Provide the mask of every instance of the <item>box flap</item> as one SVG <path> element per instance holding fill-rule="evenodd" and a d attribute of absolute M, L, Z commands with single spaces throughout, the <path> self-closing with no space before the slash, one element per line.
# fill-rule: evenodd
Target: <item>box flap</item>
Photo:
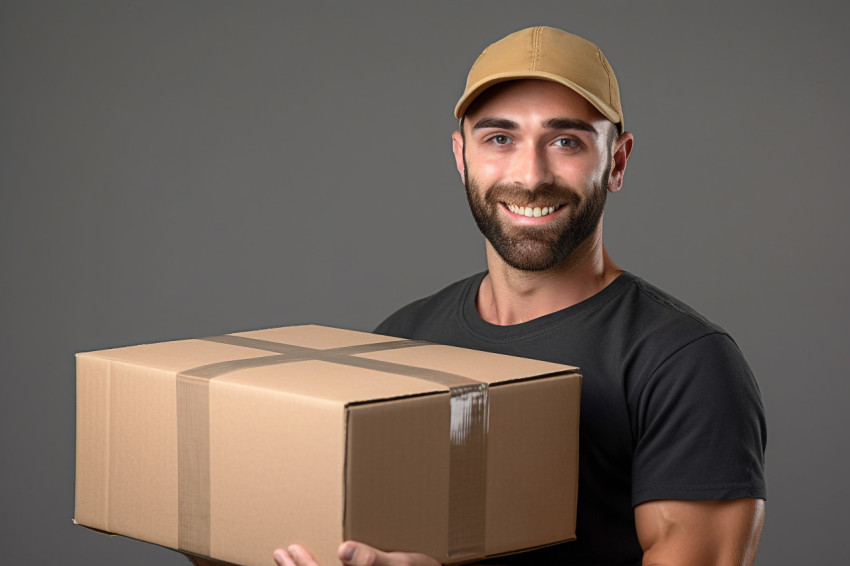
<path fill-rule="evenodd" d="M 236 337 L 247 339 L 238 344 L 202 339 L 192 339 L 135 346 L 77 354 L 81 357 L 94 357 L 121 363 L 180 373 L 212 365 L 233 363 L 215 375 L 215 381 L 224 380 L 234 384 L 259 387 L 292 395 L 299 395 L 348 404 L 397 398 L 447 391 L 447 386 L 421 377 L 418 368 L 493 384 L 573 371 L 570 366 L 405 340 L 373 334 L 313 325 L 305 325 L 235 333 L 223 338 Z M 299 348 L 297 355 L 273 350 L 275 344 Z M 370 345 L 380 348 L 399 343 L 405 347 L 369 352 Z"/>
<path fill-rule="evenodd" d="M 419 347 L 360 354 L 362 357 L 396 363 L 402 363 L 429 369 L 460 374 L 475 380 L 490 384 L 494 384 L 559 374 L 576 373 L 577 367 L 548 362 L 436 344 L 428 344 Z"/>

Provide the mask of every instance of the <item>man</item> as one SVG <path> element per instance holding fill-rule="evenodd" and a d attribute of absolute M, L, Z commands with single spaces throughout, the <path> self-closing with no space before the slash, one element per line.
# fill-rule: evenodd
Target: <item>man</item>
<path fill-rule="evenodd" d="M 452 138 L 457 168 L 464 183 L 473 215 L 486 240 L 488 271 L 455 284 L 394 314 L 375 330 L 380 333 L 578 365 L 583 373 L 577 541 L 496 560 L 500 563 L 539 564 L 605 564 L 736 565 L 753 563 L 764 516 L 763 460 L 765 424 L 757 385 L 735 344 L 725 332 L 682 303 L 615 265 L 602 245 L 603 213 L 607 193 L 620 190 L 634 139 L 625 129 L 616 78 L 601 51 L 589 41 L 553 28 L 539 27 L 519 31 L 490 46 L 475 62 L 454 115 L 462 121 Z M 347 564 L 437 564 L 423 555 L 384 552 L 349 541 L 340 547 L 340 559 Z M 278 565 L 305 566 L 314 564 L 306 549 L 295 546 L 274 552 Z"/>

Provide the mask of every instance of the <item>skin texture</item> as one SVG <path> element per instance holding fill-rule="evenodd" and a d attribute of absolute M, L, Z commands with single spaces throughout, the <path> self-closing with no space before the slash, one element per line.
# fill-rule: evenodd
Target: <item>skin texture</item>
<path fill-rule="evenodd" d="M 606 253 L 602 239 L 604 213 L 578 245 L 569 244 L 566 254 L 547 256 L 546 247 L 562 245 L 570 239 L 558 236 L 581 225 L 582 212 L 600 191 L 619 192 L 634 139 L 630 132 L 616 136 L 615 127 L 582 97 L 557 83 L 535 80 L 505 82 L 490 89 L 469 108 L 463 122 L 463 131 L 452 135 L 454 157 L 459 172 L 480 225 L 479 215 L 505 236 L 498 246 L 485 241 L 489 273 L 482 281 L 477 300 L 478 311 L 484 320 L 499 325 L 517 324 L 566 308 L 597 294 L 622 272 Z M 723 501 L 649 501 L 634 508 L 638 537 L 644 552 L 643 565 L 746 566 L 754 561 L 764 517 L 764 501 L 751 499 Z M 340 562 L 357 566 L 434 565 L 438 562 L 422 554 L 384 553 L 365 545 L 349 541 L 339 547 Z M 276 550 L 273 557 L 279 566 L 318 566 L 305 548 L 295 545 Z M 553 214 L 532 218 L 512 213 L 505 205 L 561 205 Z M 527 260 L 541 269 L 524 269 L 515 265 Z"/>
<path fill-rule="evenodd" d="M 352 566 L 439 566 L 439 562 L 422 554 L 397 552 L 385 553 L 364 544 L 349 541 L 342 544 L 337 551 L 341 563 Z M 305 548 L 298 545 L 292 545 L 285 549 L 279 549 L 274 552 L 274 558 L 277 566 L 319 566 Z"/>
<path fill-rule="evenodd" d="M 687 564 L 728 566 L 751 565 L 755 558 L 764 518 L 764 500 L 739 499 L 728 501 L 653 501 L 638 506 L 635 510 L 636 523 L 639 540 L 645 552 L 643 560 L 644 565 L 664 565 Z"/>

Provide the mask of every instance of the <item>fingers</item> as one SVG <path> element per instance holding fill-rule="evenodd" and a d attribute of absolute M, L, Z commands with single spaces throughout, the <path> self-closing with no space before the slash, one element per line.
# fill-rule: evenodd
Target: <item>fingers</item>
<path fill-rule="evenodd" d="M 276 549 L 273 554 L 277 566 L 318 566 L 317 562 L 308 551 L 299 545 L 291 545 L 286 549 Z"/>
<path fill-rule="evenodd" d="M 439 562 L 423 554 L 395 552 L 388 553 L 383 552 L 365 544 L 352 541 L 347 541 L 338 548 L 338 555 L 342 563 L 348 566 L 440 566 Z"/>
<path fill-rule="evenodd" d="M 275 562 L 277 566 L 292 566 L 295 564 L 291 557 L 286 549 L 278 548 L 273 553 L 273 557 Z"/>
<path fill-rule="evenodd" d="M 378 551 L 372 547 L 361 543 L 350 541 L 342 544 L 338 550 L 338 555 L 342 563 L 348 566 L 377 566 L 381 563 L 378 562 Z"/>
<path fill-rule="evenodd" d="M 440 566 L 440 563 L 432 558 L 422 554 L 395 552 L 383 552 L 365 544 L 351 541 L 347 541 L 338 548 L 338 557 L 345 566 Z M 292 545 L 285 549 L 281 548 L 274 551 L 273 556 L 277 566 L 319 566 L 310 553 L 300 545 Z"/>

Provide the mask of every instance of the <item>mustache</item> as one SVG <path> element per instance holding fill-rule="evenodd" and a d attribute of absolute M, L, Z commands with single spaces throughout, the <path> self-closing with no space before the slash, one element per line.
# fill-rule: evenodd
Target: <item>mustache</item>
<path fill-rule="evenodd" d="M 485 194 L 485 200 L 492 204 L 497 204 L 502 202 L 526 206 L 544 206 L 577 205 L 580 201 L 580 196 L 572 189 L 564 185 L 550 184 L 541 185 L 532 190 L 518 184 L 498 184 L 490 187 Z"/>

